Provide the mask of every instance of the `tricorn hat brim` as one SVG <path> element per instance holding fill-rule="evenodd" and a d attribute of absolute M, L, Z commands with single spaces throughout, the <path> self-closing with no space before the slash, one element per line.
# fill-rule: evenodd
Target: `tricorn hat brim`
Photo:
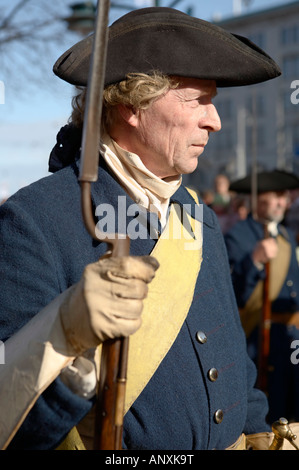
<path fill-rule="evenodd" d="M 157 70 L 165 74 L 192 78 L 207 79 L 215 80 L 218 87 L 238 86 L 254 84 L 272 79 L 282 74 L 280 69 L 273 59 L 246 38 L 232 34 L 213 24 L 197 18 L 192 17 L 178 10 L 162 7 L 151 7 L 132 11 L 114 22 L 109 28 L 109 33 L 105 81 L 105 86 L 122 81 L 130 73 L 150 73 Z M 94 34 L 92 34 L 66 51 L 54 64 L 53 71 L 60 78 L 74 85 L 87 86 Z"/>
<path fill-rule="evenodd" d="M 276 169 L 269 172 L 262 172 L 258 173 L 256 178 L 257 184 L 257 192 L 260 193 L 267 192 L 271 191 L 276 192 L 288 190 L 295 189 L 299 188 L 299 178 L 295 174 Z M 239 193 L 250 194 L 252 186 L 252 175 L 245 176 L 246 177 L 231 183 L 230 186 L 230 191 Z"/>

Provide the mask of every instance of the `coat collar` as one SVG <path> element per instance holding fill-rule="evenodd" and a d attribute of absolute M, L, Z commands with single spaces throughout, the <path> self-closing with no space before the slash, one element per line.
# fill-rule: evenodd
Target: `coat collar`
<path fill-rule="evenodd" d="M 248 222 L 248 223 L 251 228 L 256 234 L 260 239 L 264 238 L 264 229 L 263 224 L 253 218 L 252 214 L 250 213 L 247 218 Z M 289 240 L 289 235 L 286 228 L 281 224 L 277 225 L 278 234 L 282 235 L 286 240 Z"/>
<path fill-rule="evenodd" d="M 206 225 L 211 228 L 215 228 L 216 224 L 214 214 L 211 209 L 210 210 L 199 197 L 199 203 L 202 207 L 202 211 L 198 211 L 197 207 L 198 207 L 192 196 L 182 184 L 180 187 L 174 194 L 170 199 L 170 203 L 177 203 L 184 207 L 187 212 L 194 218 L 202 222 Z"/>
<path fill-rule="evenodd" d="M 128 211 L 129 207 L 136 203 L 132 199 L 121 186 L 107 166 L 104 160 L 100 158 L 100 163 L 98 173 L 98 180 L 91 185 L 91 195 L 94 206 L 96 207 L 100 204 L 107 203 L 117 207 L 119 201 L 119 197 L 122 196 L 124 197 L 120 200 L 124 203 L 122 209 Z M 186 188 L 182 184 L 177 191 L 173 195 L 170 199 L 170 204 L 176 203 L 183 207 L 187 212 L 190 215 L 197 220 L 201 221 L 205 225 L 211 228 L 216 228 L 216 218 L 212 210 L 210 209 L 199 198 L 199 204 L 202 205 L 202 210 L 198 210 L 198 206 L 193 198 Z M 77 160 L 76 164 L 79 168 L 79 161 Z"/>

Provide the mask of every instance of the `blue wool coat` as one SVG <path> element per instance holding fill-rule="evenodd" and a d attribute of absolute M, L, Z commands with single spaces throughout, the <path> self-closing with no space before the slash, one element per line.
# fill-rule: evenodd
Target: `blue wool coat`
<path fill-rule="evenodd" d="M 288 326 L 274 322 L 271 327 L 271 333 L 269 361 L 272 370 L 269 374 L 269 410 L 268 420 L 272 422 L 282 415 L 291 420 L 299 421 L 299 367 L 291 361 L 292 350 L 291 343 L 299 340 L 299 330 L 294 326 Z M 254 265 L 251 255 L 257 242 L 264 238 L 263 226 L 250 216 L 246 220 L 236 223 L 233 227 L 225 236 L 225 240 L 231 267 L 232 279 L 236 295 L 238 306 L 243 308 L 253 291 L 258 281 L 265 278 L 265 270 L 260 270 Z M 299 268 L 296 256 L 296 244 L 294 235 L 290 230 L 278 224 L 278 231 L 291 244 L 291 257 L 287 274 L 277 298 L 272 303 L 272 312 L 281 313 L 290 313 L 299 311 Z M 258 357 L 258 328 L 256 328 L 247 339 L 248 352 L 251 358 L 257 363 Z"/>
<path fill-rule="evenodd" d="M 214 213 L 205 206 L 203 216 L 203 259 L 189 313 L 172 347 L 147 385 L 125 416 L 124 424 L 123 447 L 130 449 L 222 449 L 232 444 L 242 432 L 251 433 L 268 430 L 265 420 L 267 405 L 265 395 L 253 388 L 256 378 L 256 369 L 246 353 L 246 343 L 239 316 L 231 281 L 224 241 Z M 106 245 L 91 239 L 82 223 L 77 164 L 68 167 L 21 190 L 7 201 L 0 209 L 0 236 L 1 240 L 0 263 L 1 276 L 0 280 L 1 336 L 4 341 L 58 295 L 80 279 L 85 265 L 98 259 L 106 250 Z M 79 422 L 92 406 L 93 402 L 75 396 L 58 378 L 41 396 L 11 443 L 10 449 L 51 449 L 56 447 L 71 428 Z M 99 169 L 98 183 L 91 185 L 94 206 L 107 202 L 117 208 L 118 196 L 125 196 L 127 207 L 133 202 L 104 166 Z M 149 237 L 145 240 L 131 240 L 131 255 L 149 254 L 157 241 Z M 171 203 L 188 204 L 192 213 L 196 203 L 183 186 L 171 197 Z M 217 381 L 210 381 L 209 370 L 217 368 L 218 376 Z M 207 340 L 204 344 L 198 340 L 197 331 L 205 333 Z M 223 420 L 217 423 L 218 410 L 223 411 Z"/>

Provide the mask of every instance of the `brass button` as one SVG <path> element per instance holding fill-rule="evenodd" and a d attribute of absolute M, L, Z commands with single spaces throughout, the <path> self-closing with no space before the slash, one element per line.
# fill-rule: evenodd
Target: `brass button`
<path fill-rule="evenodd" d="M 208 377 L 210 381 L 215 382 L 217 380 L 218 376 L 218 372 L 216 368 L 211 368 L 208 372 Z"/>
<path fill-rule="evenodd" d="M 292 287 L 293 285 L 293 281 L 292 280 L 288 280 L 287 282 L 287 286 Z"/>
<path fill-rule="evenodd" d="M 207 339 L 207 338 L 204 332 L 200 331 L 199 330 L 196 334 L 196 338 L 198 342 L 202 344 L 206 343 Z"/>
<path fill-rule="evenodd" d="M 297 293 L 294 291 L 293 290 L 290 294 L 291 297 L 293 298 L 297 297 Z"/>
<path fill-rule="evenodd" d="M 214 414 L 214 419 L 216 423 L 216 424 L 220 424 L 222 422 L 224 415 L 223 411 L 220 409 L 218 409 Z"/>

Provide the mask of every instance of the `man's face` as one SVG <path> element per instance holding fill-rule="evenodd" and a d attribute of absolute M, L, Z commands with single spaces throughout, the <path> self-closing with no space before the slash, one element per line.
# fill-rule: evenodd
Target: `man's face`
<path fill-rule="evenodd" d="M 280 222 L 284 217 L 285 212 L 288 206 L 289 200 L 289 195 L 288 191 L 283 191 L 279 192 L 268 192 L 262 193 L 258 195 L 257 204 L 257 214 L 259 218 L 264 220 L 271 221 Z"/>
<path fill-rule="evenodd" d="M 137 153 L 147 168 L 160 178 L 190 173 L 196 169 L 198 162 L 198 158 L 203 152 L 208 141 L 210 132 L 215 132 L 221 130 L 221 121 L 212 100 L 217 94 L 215 81 L 181 78 L 179 88 L 169 90 L 166 94 L 157 100 L 147 109 L 140 112 L 136 128 L 134 152 Z"/>

